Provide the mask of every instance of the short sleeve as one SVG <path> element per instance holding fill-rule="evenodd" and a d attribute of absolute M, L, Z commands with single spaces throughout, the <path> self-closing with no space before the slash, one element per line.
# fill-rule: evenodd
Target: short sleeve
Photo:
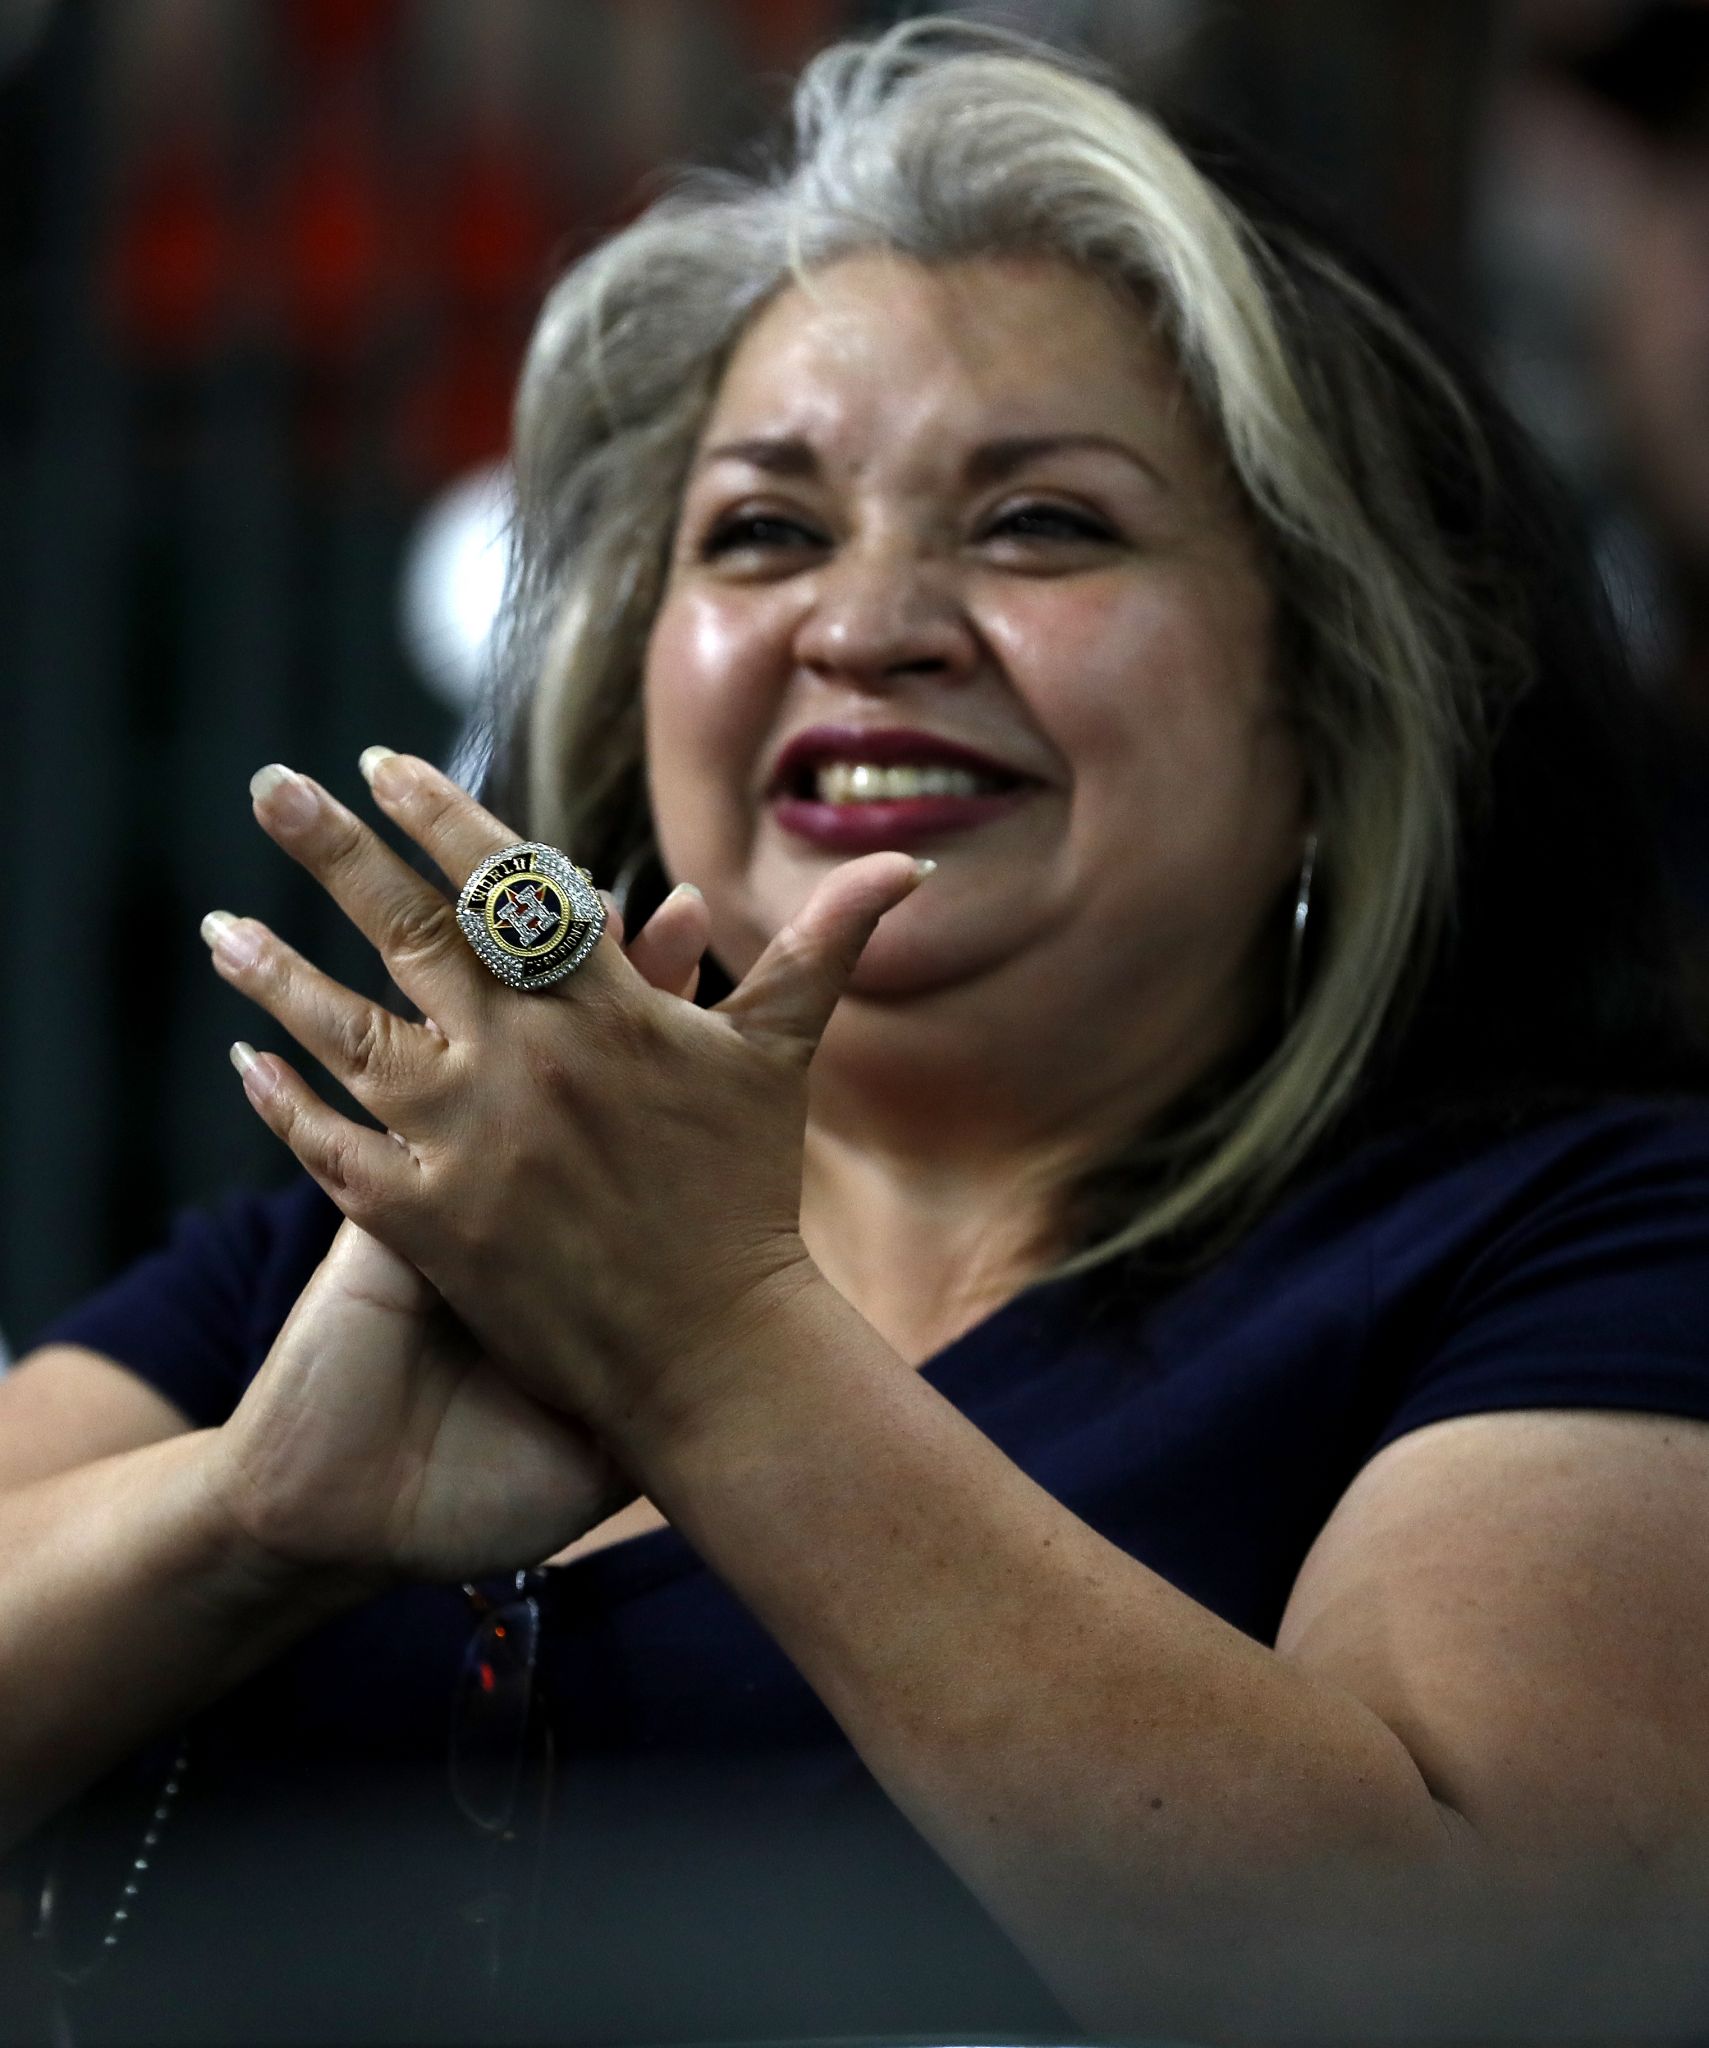
<path fill-rule="evenodd" d="M 217 1426 L 230 1416 L 299 1292 L 330 1244 L 338 1215 L 320 1191 L 304 1178 L 278 1195 L 238 1195 L 207 1211 L 187 1211 L 176 1219 L 166 1244 L 39 1333 L 38 1344 L 72 1344 L 103 1354 L 131 1370 L 177 1406 L 195 1427 Z"/>
<path fill-rule="evenodd" d="M 1579 1408 L 1647 1412 L 1709 1420 L 1709 1113 L 1696 1109 L 1672 1114 L 1656 1109 L 1607 1120 L 1535 1156 L 1535 1167 L 1463 1267 L 1432 1316 L 1378 1446 L 1425 1424 L 1471 1413 L 1530 1408 Z"/>

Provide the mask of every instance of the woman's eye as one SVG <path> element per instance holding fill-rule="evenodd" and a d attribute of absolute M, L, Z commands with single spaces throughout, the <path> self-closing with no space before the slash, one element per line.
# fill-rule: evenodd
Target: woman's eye
<path fill-rule="evenodd" d="M 701 544 L 702 557 L 709 559 L 734 552 L 787 550 L 819 547 L 823 539 L 815 530 L 796 520 L 777 514 L 754 513 L 738 515 L 718 522 L 708 531 Z"/>
<path fill-rule="evenodd" d="M 998 513 L 986 529 L 989 537 L 1031 540 L 1081 542 L 1109 542 L 1116 538 L 1113 528 L 1093 514 L 1068 506 L 1047 502 L 1038 502 L 1009 507 Z"/>

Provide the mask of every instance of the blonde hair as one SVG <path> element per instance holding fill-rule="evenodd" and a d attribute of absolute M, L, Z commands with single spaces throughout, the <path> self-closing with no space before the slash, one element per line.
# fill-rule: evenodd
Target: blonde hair
<path fill-rule="evenodd" d="M 1281 615 L 1281 679 L 1308 767 L 1317 859 L 1310 970 L 1299 1005 L 1272 1045 L 1157 1131 L 1140 1132 L 1097 1182 L 1125 1192 L 1094 1203 L 1060 1274 L 1148 1246 L 1240 1227 L 1300 1167 L 1354 1099 L 1380 1045 L 1402 1026 L 1450 918 L 1463 791 L 1487 753 L 1490 708 L 1527 681 L 1523 635 L 1503 633 L 1500 593 L 1477 588 L 1432 511 L 1427 465 L 1444 460 L 1476 491 L 1490 457 L 1453 380 L 1397 313 L 1314 238 L 1239 209 L 1156 120 L 1068 62 L 988 31 L 919 20 L 819 56 L 799 82 L 790 160 L 758 177 L 701 176 L 674 192 L 564 276 L 545 305 L 522 378 L 515 421 L 522 573 L 515 597 L 536 681 L 513 734 L 529 829 L 612 872 L 650 840 L 638 696 L 645 640 L 661 594 L 681 486 L 726 360 L 753 314 L 784 286 L 843 256 L 882 248 L 934 265 L 989 255 L 1050 256 L 1093 275 L 1147 311 L 1224 450 L 1267 550 Z"/>

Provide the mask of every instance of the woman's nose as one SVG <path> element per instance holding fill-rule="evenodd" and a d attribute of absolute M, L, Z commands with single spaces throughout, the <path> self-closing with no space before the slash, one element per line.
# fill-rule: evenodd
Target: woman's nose
<path fill-rule="evenodd" d="M 872 684 L 915 673 L 953 675 L 970 671 L 975 660 L 975 635 L 948 567 L 911 553 L 877 549 L 845 552 L 824 565 L 814 578 L 808 604 L 797 629 L 794 652 L 799 665 L 819 676 Z"/>

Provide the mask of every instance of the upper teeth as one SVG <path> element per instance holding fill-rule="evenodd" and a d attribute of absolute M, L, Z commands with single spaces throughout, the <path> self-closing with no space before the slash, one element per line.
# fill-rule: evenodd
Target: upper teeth
<path fill-rule="evenodd" d="M 819 801 L 836 804 L 869 801 L 901 800 L 930 796 L 966 797 L 989 793 L 1004 786 L 997 778 L 957 766 L 884 766 L 862 763 L 833 762 L 819 765 L 815 771 L 814 792 Z"/>

